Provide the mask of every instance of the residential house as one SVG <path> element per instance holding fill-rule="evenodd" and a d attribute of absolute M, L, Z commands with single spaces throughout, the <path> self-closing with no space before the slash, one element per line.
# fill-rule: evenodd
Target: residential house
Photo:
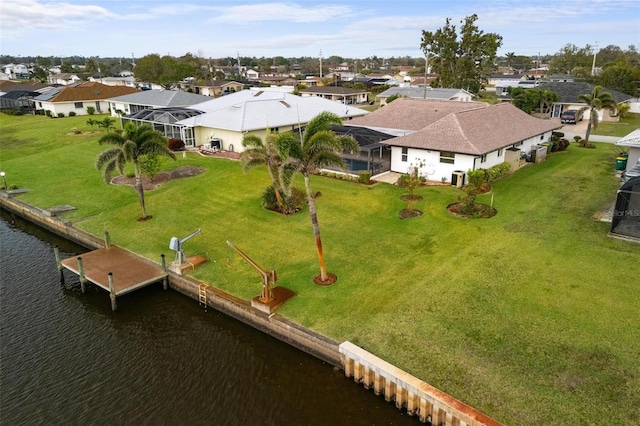
<path fill-rule="evenodd" d="M 360 128 L 366 132 L 375 131 L 381 138 L 379 143 L 388 146 L 391 151 L 390 171 L 407 174 L 414 165 L 419 167 L 421 175 L 434 180 L 449 179 L 456 173 L 463 173 L 480 168 L 486 169 L 504 162 L 519 164 L 520 157 L 550 139 L 552 131 L 561 127 L 559 123 L 532 117 L 509 103 L 491 105 L 484 103 L 410 99 L 400 98 L 366 116 L 350 120 L 344 127 L 352 127 L 352 134 L 357 134 Z"/>
<path fill-rule="evenodd" d="M 209 100 L 209 97 L 180 90 L 168 90 L 161 89 L 157 90 L 152 90 L 138 91 L 106 99 L 108 100 L 111 116 L 116 117 L 138 113 L 139 111 L 163 108 L 184 108 Z"/>
<path fill-rule="evenodd" d="M 441 88 L 433 88 L 429 86 L 421 86 L 411 85 L 409 86 L 394 86 L 380 93 L 376 98 L 382 106 L 386 105 L 388 98 L 392 96 L 403 97 L 414 99 L 428 99 L 449 100 L 467 102 L 472 101 L 474 96 L 473 94 L 463 89 Z"/>
<path fill-rule="evenodd" d="M 70 85 L 78 82 L 82 79 L 76 74 L 70 73 L 60 73 L 56 74 L 48 75 L 47 79 L 48 83 L 52 84 L 63 85 Z"/>
<path fill-rule="evenodd" d="M 217 97 L 243 90 L 245 86 L 244 84 L 235 81 L 231 81 L 212 79 L 204 82 L 204 84 L 199 84 L 194 81 L 180 84 L 181 89 L 192 93 L 212 97 Z"/>
<path fill-rule="evenodd" d="M 558 95 L 560 100 L 552 105 L 552 117 L 559 117 L 565 110 L 576 110 L 584 107 L 587 105 L 578 99 L 578 96 L 585 94 L 591 94 L 595 85 L 585 82 L 541 82 L 538 87 L 539 89 L 552 91 Z M 603 91 L 610 93 L 617 103 L 629 103 L 633 101 L 633 96 L 603 87 Z M 599 121 L 618 121 L 618 117 L 607 109 L 598 111 L 598 117 Z"/>
<path fill-rule="evenodd" d="M 107 77 L 99 76 L 93 76 L 89 78 L 89 81 L 96 82 L 110 86 L 123 86 L 137 88 L 138 84 L 134 76 L 105 76 Z"/>
<path fill-rule="evenodd" d="M 300 96 L 305 97 L 312 96 L 330 100 L 335 102 L 339 102 L 345 104 L 363 104 L 368 103 L 368 92 L 363 90 L 354 89 L 337 86 L 318 86 L 320 87 L 304 88 L 299 90 Z"/>
<path fill-rule="evenodd" d="M 616 142 L 616 145 L 619 146 L 628 148 L 628 155 L 626 167 L 627 170 L 631 168 L 640 162 L 640 129 L 636 129 Z"/>
<path fill-rule="evenodd" d="M 9 64 L 4 66 L 3 67 L 3 72 L 9 76 L 9 78 L 14 80 L 19 79 L 25 79 L 29 78 L 29 67 L 24 64 Z"/>
<path fill-rule="evenodd" d="M 40 94 L 52 89 L 52 87 L 45 84 L 37 83 L 17 83 L 10 81 L 0 81 L 0 109 L 10 109 L 19 110 L 24 112 L 28 112 L 32 110 L 34 105 L 33 99 Z"/>
<path fill-rule="evenodd" d="M 323 111 L 333 112 L 347 122 L 354 117 L 365 115 L 367 111 L 347 105 L 342 105 L 329 100 L 311 96 L 303 97 L 287 93 L 255 89 L 242 91 L 194 105 L 188 109 L 203 112 L 189 118 L 176 122 L 174 127 L 183 135 L 182 139 L 189 147 L 215 146 L 221 150 L 239 152 L 243 151 L 242 140 L 246 134 L 252 134 L 262 138 L 266 137 L 267 132 L 284 132 L 300 128 Z"/>
<path fill-rule="evenodd" d="M 95 82 L 86 82 L 57 87 L 34 98 L 35 106 L 36 110 L 50 111 L 52 116 L 57 116 L 60 114 L 69 115 L 72 111 L 77 115 L 88 115 L 87 108 L 92 107 L 98 114 L 107 112 L 110 107 L 108 99 L 118 96 L 137 92 L 137 89 L 123 86 L 109 86 Z"/>

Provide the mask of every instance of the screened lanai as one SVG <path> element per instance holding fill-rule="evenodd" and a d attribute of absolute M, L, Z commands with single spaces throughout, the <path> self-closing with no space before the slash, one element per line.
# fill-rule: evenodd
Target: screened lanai
<path fill-rule="evenodd" d="M 352 136 L 358 143 L 361 150 L 357 153 L 344 153 L 342 156 L 346 164 L 349 171 L 356 174 L 362 171 L 369 171 L 372 176 L 391 170 L 391 153 L 388 146 L 380 143 L 381 141 L 392 138 L 393 136 L 366 127 L 338 126 L 333 126 L 333 130 L 337 135 L 344 136 Z"/>
<path fill-rule="evenodd" d="M 122 125 L 128 122 L 132 122 L 137 126 L 148 124 L 165 135 L 168 138 L 174 138 L 181 139 L 187 147 L 195 146 L 195 139 L 193 127 L 191 126 L 175 124 L 177 122 L 192 117 L 203 114 L 205 112 L 196 109 L 176 107 L 170 107 L 168 108 L 145 109 L 126 116 L 121 117 Z"/>
<path fill-rule="evenodd" d="M 618 191 L 614 212 L 613 212 L 611 233 L 614 234 L 640 239 L 640 176 L 636 176 L 628 180 L 622 184 Z"/>

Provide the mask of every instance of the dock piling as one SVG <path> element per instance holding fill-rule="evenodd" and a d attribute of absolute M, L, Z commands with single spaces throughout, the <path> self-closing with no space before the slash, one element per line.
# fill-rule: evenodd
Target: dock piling
<path fill-rule="evenodd" d="M 161 254 L 161 267 L 163 272 L 166 273 L 167 271 L 166 263 L 165 258 L 165 253 Z M 163 279 L 163 289 L 166 290 L 168 289 L 168 276 L 165 276 Z"/>
<path fill-rule="evenodd" d="M 116 299 L 116 295 L 114 283 L 113 276 L 112 272 L 108 272 L 108 277 L 109 284 L 111 303 L 112 311 L 116 311 L 117 309 Z"/>
<path fill-rule="evenodd" d="M 56 264 L 56 266 L 59 272 L 60 279 L 60 283 L 64 285 L 64 276 L 63 265 L 62 267 L 60 252 L 58 246 L 54 246 L 53 248 Z"/>
<path fill-rule="evenodd" d="M 106 232 L 105 230 L 104 234 L 104 238 L 105 248 L 110 248 L 111 245 L 110 236 L 107 230 Z"/>
<path fill-rule="evenodd" d="M 82 257 L 78 257 L 77 259 L 78 265 L 78 273 L 81 286 L 81 290 L 84 295 L 85 292 L 85 282 L 86 280 L 84 274 L 84 270 L 82 261 Z"/>

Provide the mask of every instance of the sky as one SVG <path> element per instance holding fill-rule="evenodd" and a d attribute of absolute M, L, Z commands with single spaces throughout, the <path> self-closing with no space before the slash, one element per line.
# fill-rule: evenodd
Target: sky
<path fill-rule="evenodd" d="M 493 0 L 478 1 L 466 0 L 350 0 L 282 1 L 222 0 L 0 0 L 0 54 L 18 56 L 140 57 L 150 54 L 181 56 L 189 52 L 203 58 L 242 57 L 323 57 L 338 56 L 346 58 L 389 57 L 425 57 L 420 48 L 422 30 L 434 31 L 443 26 L 447 17 L 456 25 L 467 16 L 478 14 L 477 26 L 486 33 L 496 33 L 504 37 L 498 56 L 512 51 L 517 55 L 555 54 L 568 43 L 579 47 L 616 45 L 624 49 L 634 44 L 640 51 L 640 0 L 551 0 L 547 1 Z"/>

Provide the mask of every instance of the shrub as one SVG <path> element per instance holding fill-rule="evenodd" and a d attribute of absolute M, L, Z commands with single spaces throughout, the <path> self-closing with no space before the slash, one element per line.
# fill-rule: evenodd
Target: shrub
<path fill-rule="evenodd" d="M 45 110 L 45 115 L 48 117 L 52 117 L 52 112 L 49 110 Z"/>
<path fill-rule="evenodd" d="M 94 115 L 95 111 L 96 111 L 95 107 L 91 106 L 89 106 L 86 108 L 88 115 Z"/>
<path fill-rule="evenodd" d="M 65 114 L 61 112 L 57 114 L 58 119 L 59 118 L 61 118 L 65 117 Z"/>
<path fill-rule="evenodd" d="M 573 138 L 575 143 L 580 143 L 580 142 L 582 138 L 580 135 L 575 135 Z"/>
<path fill-rule="evenodd" d="M 555 143 L 557 146 L 557 151 L 566 151 L 570 143 L 567 139 L 563 138 L 561 138 Z"/>
<path fill-rule="evenodd" d="M 70 113 L 69 111 L 69 117 L 72 117 L 76 116 L 76 112 L 75 111 L 71 111 Z"/>
<path fill-rule="evenodd" d="M 564 137 L 566 135 L 562 132 L 559 132 L 555 131 L 553 132 L 552 133 L 552 138 L 557 138 L 559 139 Z"/>
<path fill-rule="evenodd" d="M 177 138 L 170 138 L 168 141 L 168 148 L 173 151 L 181 151 L 185 149 L 185 144 L 181 139 Z"/>
<path fill-rule="evenodd" d="M 358 180 L 359 182 L 365 184 L 369 184 L 371 181 L 371 173 L 367 171 L 362 171 L 359 173 Z"/>
<path fill-rule="evenodd" d="M 478 169 L 476 170 L 471 170 L 467 172 L 468 178 L 468 185 L 472 191 L 477 192 L 480 190 L 482 185 L 485 181 L 485 169 Z"/>
<path fill-rule="evenodd" d="M 493 182 L 503 177 L 509 173 L 511 167 L 511 163 L 504 162 L 490 168 L 485 172 L 489 177 L 488 181 Z"/>
<path fill-rule="evenodd" d="M 2 113 L 9 115 L 16 116 L 20 116 L 25 114 L 23 112 L 19 110 L 9 109 L 2 109 Z"/>
<path fill-rule="evenodd" d="M 147 175 L 152 181 L 160 170 L 160 162 L 157 154 L 146 154 L 139 157 L 139 161 L 142 172 Z"/>
<path fill-rule="evenodd" d="M 305 202 L 305 192 L 292 186 L 290 195 L 285 194 L 281 189 L 280 193 L 283 204 L 283 211 L 280 213 L 287 214 L 293 214 L 302 209 Z M 276 211 L 280 211 L 273 186 L 269 186 L 265 190 L 262 197 L 262 206 L 267 209 Z"/>

